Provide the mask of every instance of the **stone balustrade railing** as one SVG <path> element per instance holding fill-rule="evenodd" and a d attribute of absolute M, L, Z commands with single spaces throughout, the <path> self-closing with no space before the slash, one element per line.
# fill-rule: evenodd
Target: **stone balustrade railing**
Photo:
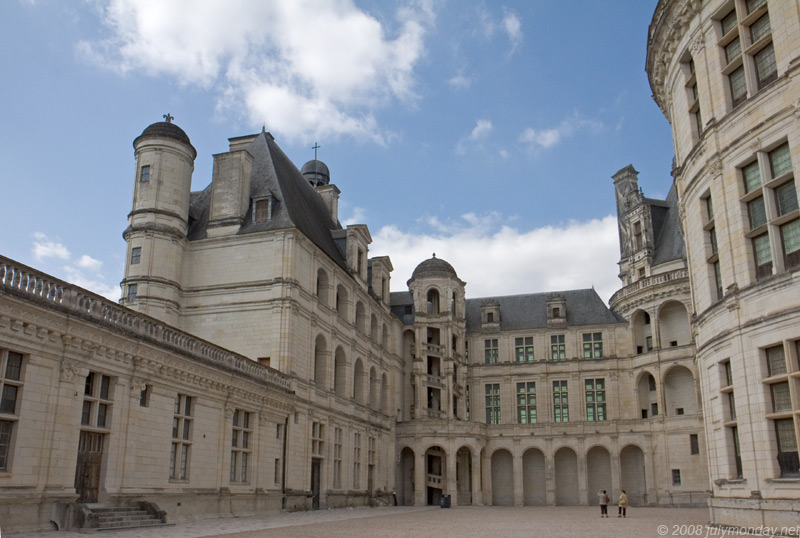
<path fill-rule="evenodd" d="M 615 293 L 608 302 L 612 305 L 630 295 L 645 289 L 664 283 L 688 278 L 688 269 L 679 269 L 671 272 L 664 273 L 641 279 L 624 287 Z"/>
<path fill-rule="evenodd" d="M 158 320 L 123 307 L 101 296 L 58 279 L 0 255 L 0 289 L 22 298 L 27 298 L 36 303 L 50 305 L 70 314 L 96 322 L 101 325 L 134 337 L 140 337 L 157 345 L 186 354 L 233 372 L 238 372 L 288 391 L 291 385 L 290 378 L 278 371 L 174 328 Z"/>

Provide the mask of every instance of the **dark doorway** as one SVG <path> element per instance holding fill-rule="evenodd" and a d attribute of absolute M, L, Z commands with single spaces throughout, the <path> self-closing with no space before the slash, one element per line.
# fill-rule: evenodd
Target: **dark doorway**
<path fill-rule="evenodd" d="M 320 508 L 320 490 L 321 468 L 321 459 L 312 459 L 311 474 L 312 509 L 316 510 Z"/>
<path fill-rule="evenodd" d="M 94 503 L 98 501 L 98 497 L 104 440 L 104 434 L 82 431 L 80 435 L 75 480 L 75 492 L 79 495 L 78 502 L 85 503 Z"/>

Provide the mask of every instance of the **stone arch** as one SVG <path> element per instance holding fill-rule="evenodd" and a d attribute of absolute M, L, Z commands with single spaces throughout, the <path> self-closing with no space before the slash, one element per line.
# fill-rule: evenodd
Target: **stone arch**
<path fill-rule="evenodd" d="M 317 298 L 319 303 L 325 306 L 329 306 L 330 288 L 330 284 L 328 274 L 323 268 L 319 268 L 317 272 L 316 291 Z"/>
<path fill-rule="evenodd" d="M 315 341 L 314 352 L 313 379 L 317 387 L 321 389 L 327 389 L 327 357 L 328 353 L 327 348 L 327 343 L 323 335 L 318 335 Z"/>
<path fill-rule="evenodd" d="M 427 312 L 429 314 L 440 314 L 440 294 L 438 289 L 434 287 L 429 289 L 426 296 Z"/>
<path fill-rule="evenodd" d="M 655 376 L 648 371 L 644 371 L 639 375 L 636 386 L 638 394 L 639 414 L 639 418 L 650 418 L 658 415 L 658 399 L 657 382 Z"/>
<path fill-rule="evenodd" d="M 626 490 L 630 504 L 634 506 L 641 506 L 646 504 L 647 491 L 646 486 L 645 463 L 644 453 L 640 447 L 631 444 L 624 447 L 620 454 L 620 483 L 619 487 Z"/>
<path fill-rule="evenodd" d="M 687 345 L 691 343 L 691 333 L 687 309 L 683 303 L 676 301 L 667 301 L 660 307 L 658 321 L 660 340 L 661 347 L 669 347 Z"/>
<path fill-rule="evenodd" d="M 346 389 L 347 385 L 347 362 L 346 355 L 342 347 L 337 347 L 334 357 L 334 390 L 336 395 L 345 399 L 347 393 Z"/>
<path fill-rule="evenodd" d="M 426 504 L 435 506 L 440 505 L 442 495 L 447 483 L 446 464 L 446 451 L 440 446 L 435 445 L 428 448 L 425 453 L 426 477 Z"/>
<path fill-rule="evenodd" d="M 612 486 L 611 460 L 609 451 L 604 446 L 593 446 L 587 453 L 586 459 L 587 477 L 587 487 L 589 504 L 595 505 L 599 505 L 599 498 L 595 493 L 602 490 L 606 490 L 609 497 L 613 497 Z"/>
<path fill-rule="evenodd" d="M 473 474 L 472 463 L 472 452 L 469 446 L 463 446 L 456 452 L 456 480 L 457 502 L 458 506 L 472 505 L 472 478 Z"/>
<path fill-rule="evenodd" d="M 387 324 L 384 323 L 382 326 L 382 333 L 381 344 L 383 348 L 388 348 L 389 346 L 389 332 Z"/>
<path fill-rule="evenodd" d="M 408 447 L 404 447 L 401 451 L 398 471 L 397 486 L 397 501 L 399 505 L 406 506 L 414 505 L 415 456 L 413 450 Z"/>
<path fill-rule="evenodd" d="M 412 383 L 415 342 L 416 339 L 414 331 L 409 329 L 402 332 L 402 345 L 400 350 L 403 360 L 404 369 L 399 380 L 401 384 L 403 395 L 403 419 L 408 420 L 414 418 L 413 408 L 417 399 L 416 390 L 416 386 Z"/>
<path fill-rule="evenodd" d="M 555 480 L 555 497 L 556 505 L 579 505 L 578 486 L 578 477 L 577 456 L 574 450 L 568 447 L 563 447 L 555 452 L 554 458 Z"/>
<path fill-rule="evenodd" d="M 371 409 L 376 410 L 379 408 L 380 402 L 379 404 L 380 387 L 379 385 L 380 381 L 378 377 L 376 368 L 374 366 L 370 368 L 369 375 L 369 390 L 368 405 Z"/>
<path fill-rule="evenodd" d="M 388 378 L 385 372 L 381 374 L 380 397 L 380 411 L 384 414 L 389 414 L 390 406 L 388 384 Z"/>
<path fill-rule="evenodd" d="M 360 301 L 356 301 L 356 326 L 357 330 L 363 334 L 367 334 L 366 323 L 367 318 L 365 309 L 364 304 Z"/>
<path fill-rule="evenodd" d="M 511 453 L 505 449 L 499 449 L 492 453 L 491 460 L 491 476 L 492 498 L 492 505 L 499 506 L 514 506 L 514 484 L 513 461 Z"/>
<path fill-rule="evenodd" d="M 348 318 L 348 298 L 349 296 L 346 288 L 342 285 L 338 285 L 336 291 L 336 297 L 335 308 L 339 315 L 342 319 L 347 320 Z"/>
<path fill-rule="evenodd" d="M 631 322 L 634 339 L 634 351 L 638 354 L 646 353 L 653 349 L 653 334 L 650 314 L 643 310 L 637 310 L 631 317 Z"/>
<path fill-rule="evenodd" d="M 365 378 L 366 374 L 364 368 L 362 360 L 357 358 L 354 365 L 353 372 L 353 392 L 352 396 L 355 402 L 363 405 L 365 402 Z"/>
<path fill-rule="evenodd" d="M 536 448 L 529 448 L 523 454 L 522 460 L 523 502 L 525 506 L 541 506 L 546 505 L 547 500 L 546 495 L 546 474 L 545 457 L 543 452 Z"/>
<path fill-rule="evenodd" d="M 377 317 L 374 313 L 371 315 L 370 326 L 370 338 L 373 343 L 377 343 L 378 335 L 378 322 Z"/>
<path fill-rule="evenodd" d="M 690 415 L 698 413 L 697 396 L 695 388 L 694 377 L 692 373 L 688 368 L 679 365 L 675 365 L 668 370 L 664 376 L 663 382 L 665 413 L 668 416 Z"/>

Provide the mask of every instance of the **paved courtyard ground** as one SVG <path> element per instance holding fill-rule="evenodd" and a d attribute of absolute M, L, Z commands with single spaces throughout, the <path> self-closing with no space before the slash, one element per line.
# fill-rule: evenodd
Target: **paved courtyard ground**
<path fill-rule="evenodd" d="M 273 514 L 266 516 L 208 519 L 152 529 L 104 532 L 98 536 L 104 538 L 195 538 L 224 536 L 228 538 L 293 538 L 306 537 L 343 538 L 407 538 L 444 537 L 547 538 L 551 537 L 588 538 L 642 538 L 666 536 L 722 536 L 721 529 L 707 528 L 708 509 L 631 508 L 626 519 L 616 518 L 616 507 L 609 507 L 610 518 L 601 520 L 598 507 L 461 507 L 446 509 L 435 507 L 390 507 L 329 510 Z M 79 533 L 53 531 L 12 534 L 13 538 L 74 538 L 87 536 Z"/>

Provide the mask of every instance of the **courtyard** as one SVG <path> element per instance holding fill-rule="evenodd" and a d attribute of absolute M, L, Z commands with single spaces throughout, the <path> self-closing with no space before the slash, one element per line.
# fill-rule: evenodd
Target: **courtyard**
<path fill-rule="evenodd" d="M 110 538 L 195 538 L 225 536 L 229 538 L 285 538 L 306 537 L 347 538 L 449 537 L 481 537 L 486 536 L 532 538 L 541 537 L 642 538 L 664 536 L 723 536 L 721 529 L 706 527 L 709 511 L 704 508 L 630 508 L 627 519 L 617 518 L 616 506 L 609 506 L 609 519 L 600 519 L 598 507 L 574 506 L 570 507 L 461 507 L 446 509 L 435 507 L 400 507 L 329 510 L 272 514 L 267 516 L 207 519 L 158 528 L 104 532 L 102 536 Z M 14 538 L 76 538 L 83 535 L 76 532 L 34 532 L 13 534 Z"/>

